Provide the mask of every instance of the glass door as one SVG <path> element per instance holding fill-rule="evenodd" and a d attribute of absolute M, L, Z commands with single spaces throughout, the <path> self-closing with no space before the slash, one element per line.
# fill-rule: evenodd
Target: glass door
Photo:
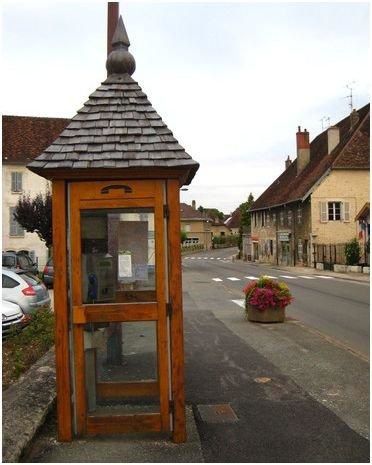
<path fill-rule="evenodd" d="M 164 240 L 163 190 L 159 180 L 127 183 L 80 183 L 72 184 L 70 189 L 72 312 L 73 329 L 76 433 L 80 435 L 89 434 L 106 434 L 143 431 L 169 431 L 169 401 L 168 326 L 166 311 L 166 268 Z"/>

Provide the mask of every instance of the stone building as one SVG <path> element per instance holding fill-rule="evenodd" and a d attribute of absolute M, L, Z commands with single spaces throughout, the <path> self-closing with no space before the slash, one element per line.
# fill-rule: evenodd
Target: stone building
<path fill-rule="evenodd" d="M 297 157 L 293 162 L 288 158 L 285 163 L 285 170 L 263 193 L 251 207 L 252 241 L 252 256 L 253 260 L 288 266 L 298 265 L 313 266 L 314 262 L 313 254 L 314 246 L 318 244 L 342 244 L 358 236 L 358 226 L 355 220 L 358 213 L 369 200 L 369 144 L 370 104 L 353 111 L 350 115 L 321 133 L 310 144 L 308 131 L 298 128 L 297 137 Z"/>

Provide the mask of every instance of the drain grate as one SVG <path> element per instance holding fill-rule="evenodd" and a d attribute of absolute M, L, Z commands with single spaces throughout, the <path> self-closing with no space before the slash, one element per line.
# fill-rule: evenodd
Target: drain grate
<path fill-rule="evenodd" d="M 202 420 L 207 423 L 234 423 L 238 421 L 238 417 L 236 415 L 234 411 L 229 404 L 217 404 L 215 405 L 198 405 L 197 408 Z"/>

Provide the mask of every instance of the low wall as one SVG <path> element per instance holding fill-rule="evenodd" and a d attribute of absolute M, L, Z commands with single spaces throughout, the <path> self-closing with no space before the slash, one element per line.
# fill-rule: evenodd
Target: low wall
<path fill-rule="evenodd" d="M 53 347 L 42 357 L 25 373 L 21 376 L 19 380 L 3 392 L 2 414 L 3 420 L 2 426 L 3 438 L 2 448 L 3 456 L 3 462 L 18 462 L 23 452 L 30 443 L 38 430 L 43 423 L 56 398 L 55 356 Z"/>

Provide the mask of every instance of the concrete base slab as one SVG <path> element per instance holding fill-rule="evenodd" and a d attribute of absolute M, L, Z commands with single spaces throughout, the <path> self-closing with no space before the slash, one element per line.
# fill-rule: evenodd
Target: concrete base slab
<path fill-rule="evenodd" d="M 187 431 L 187 442 L 183 444 L 175 444 L 167 437 L 156 434 L 148 434 L 120 435 L 79 439 L 69 443 L 60 443 L 56 441 L 56 423 L 55 418 L 51 417 L 33 443 L 32 447 L 23 458 L 22 462 L 53 463 L 85 463 L 89 462 L 104 463 L 144 463 L 149 462 L 153 463 L 198 462 L 203 462 L 200 440 L 191 407 L 186 407 Z"/>

